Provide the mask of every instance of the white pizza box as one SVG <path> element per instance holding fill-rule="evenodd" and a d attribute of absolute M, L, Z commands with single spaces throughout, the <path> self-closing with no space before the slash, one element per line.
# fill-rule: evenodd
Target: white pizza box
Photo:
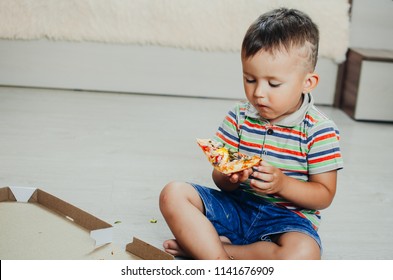
<path fill-rule="evenodd" d="M 112 243 L 113 229 L 112 225 L 38 188 L 24 187 L 1 187 L 0 192 L 0 259 L 5 260 L 31 259 L 40 260 L 44 259 L 73 260 L 92 259 L 90 260 L 115 259 L 129 260 L 148 259 L 156 260 L 167 259 L 174 259 L 172 255 L 166 253 L 134 237 L 132 243 L 127 244 L 126 249 L 120 249 Z"/>

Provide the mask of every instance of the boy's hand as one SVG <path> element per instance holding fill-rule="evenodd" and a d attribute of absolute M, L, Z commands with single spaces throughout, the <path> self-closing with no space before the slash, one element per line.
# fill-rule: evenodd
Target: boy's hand
<path fill-rule="evenodd" d="M 246 181 L 249 177 L 254 171 L 250 168 L 249 169 L 243 170 L 239 172 L 227 174 L 226 176 L 228 176 L 230 182 L 233 183 L 240 183 Z"/>
<path fill-rule="evenodd" d="M 254 172 L 250 175 L 256 179 L 251 179 L 250 186 L 260 193 L 267 194 L 274 194 L 280 192 L 284 188 L 286 179 L 287 177 L 280 169 L 269 164 L 265 161 L 262 161 L 259 166 L 254 167 Z"/>

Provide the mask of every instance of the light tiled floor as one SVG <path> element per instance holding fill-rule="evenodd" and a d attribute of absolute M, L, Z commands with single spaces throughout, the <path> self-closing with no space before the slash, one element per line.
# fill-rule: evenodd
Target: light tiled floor
<path fill-rule="evenodd" d="M 123 246 L 136 236 L 160 248 L 162 242 L 172 236 L 159 211 L 158 198 L 161 188 L 170 180 L 184 180 L 213 185 L 210 176 L 212 170 L 194 141 L 196 137 L 211 137 L 228 109 L 236 102 L 232 100 L 220 100 L 108 93 L 79 92 L 71 91 L 0 87 L 0 186 L 30 186 L 39 187 L 110 223 L 122 221 L 115 225 L 114 243 Z M 345 169 L 340 172 L 337 195 L 331 207 L 323 211 L 323 221 L 320 232 L 324 245 L 324 259 L 393 259 L 393 176 L 391 160 L 393 153 L 393 124 L 355 122 L 340 110 L 329 107 L 321 108 L 335 120 L 341 131 Z M 156 219 L 158 223 L 151 223 L 150 219 Z"/>

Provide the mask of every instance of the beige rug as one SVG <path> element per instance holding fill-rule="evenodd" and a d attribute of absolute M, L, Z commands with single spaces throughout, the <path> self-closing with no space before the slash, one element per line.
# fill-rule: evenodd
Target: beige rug
<path fill-rule="evenodd" d="M 24 39 L 29 40 L 47 38 L 53 40 L 107 42 L 108 43 L 148 44 L 172 47 L 188 48 L 205 51 L 239 51 L 243 36 L 250 23 L 262 13 L 274 8 L 284 6 L 298 8 L 309 14 L 319 26 L 321 35 L 320 53 L 322 57 L 330 58 L 337 62 L 343 62 L 349 42 L 348 29 L 349 29 L 348 4 L 347 0 L 215 0 L 59 0 L 0 0 L 0 38 L 9 39 Z"/>

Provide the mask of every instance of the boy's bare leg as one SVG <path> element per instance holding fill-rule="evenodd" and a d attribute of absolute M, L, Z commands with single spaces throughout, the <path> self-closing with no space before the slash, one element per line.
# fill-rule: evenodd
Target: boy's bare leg
<path fill-rule="evenodd" d="M 197 191 L 190 184 L 179 182 L 171 182 L 165 186 L 160 195 L 160 208 L 163 215 L 176 240 L 168 241 L 164 242 L 164 246 L 168 247 L 170 253 L 171 249 L 187 255 L 196 259 L 229 259 L 228 255 L 224 249 L 223 245 L 215 229 L 209 220 L 205 216 L 203 203 Z M 172 248 L 176 246 L 178 248 Z"/>
<path fill-rule="evenodd" d="M 289 259 L 293 260 L 298 259 L 320 259 L 320 249 L 316 241 L 311 237 L 305 234 L 298 232 L 289 232 L 281 235 L 276 242 L 261 241 L 247 245 L 240 245 L 224 244 L 224 247 L 228 254 L 235 259 L 243 259 L 247 260 L 258 259 L 272 259 L 276 260 Z"/>

